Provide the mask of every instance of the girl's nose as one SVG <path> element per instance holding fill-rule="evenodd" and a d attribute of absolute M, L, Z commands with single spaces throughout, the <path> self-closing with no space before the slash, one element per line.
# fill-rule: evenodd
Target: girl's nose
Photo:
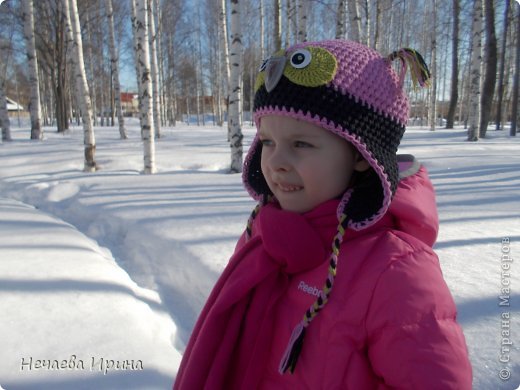
<path fill-rule="evenodd" d="M 289 171 L 291 169 L 291 165 L 288 157 L 286 152 L 280 147 L 277 147 L 272 150 L 268 160 L 269 165 L 272 171 L 276 171 L 281 172 Z"/>

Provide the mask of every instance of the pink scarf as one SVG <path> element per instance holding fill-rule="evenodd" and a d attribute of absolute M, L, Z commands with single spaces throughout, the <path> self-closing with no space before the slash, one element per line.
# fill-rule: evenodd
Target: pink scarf
<path fill-rule="evenodd" d="M 264 206 L 253 223 L 253 237 L 235 252 L 209 297 L 197 321 L 181 363 L 174 387 L 178 390 L 219 389 L 256 389 L 261 381 L 269 356 L 272 339 L 275 307 L 286 292 L 291 275 L 313 269 L 328 259 L 327 248 L 331 244 L 336 220 L 337 201 L 329 201 L 309 213 L 302 215 L 281 210 L 274 203 Z M 327 226 L 328 238 L 322 237 L 324 222 Z"/>

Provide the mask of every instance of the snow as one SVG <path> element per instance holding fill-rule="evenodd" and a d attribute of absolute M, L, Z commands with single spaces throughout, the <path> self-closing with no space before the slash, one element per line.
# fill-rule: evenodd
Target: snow
<path fill-rule="evenodd" d="M 47 128 L 44 142 L 29 141 L 28 123 L 12 127 L 13 142 L 0 144 L 0 363 L 0 386 L 6 389 L 167 389 L 172 385 L 185 345 L 201 307 L 232 252 L 254 203 L 242 187 L 240 174 L 226 174 L 231 158 L 224 127 L 184 125 L 162 129 L 163 137 L 156 142 L 157 175 L 142 175 L 142 148 L 137 121 L 128 120 L 129 140 L 121 141 L 116 127 L 96 127 L 98 173 L 83 173 L 82 128 L 76 127 L 66 136 Z M 507 132 L 489 130 L 489 137 L 476 143 L 467 143 L 463 129 L 430 131 L 412 126 L 407 132 L 399 152 L 415 154 L 429 170 L 437 191 L 441 228 L 436 250 L 446 279 L 456 301 L 473 364 L 475 389 L 516 389 L 520 384 L 520 305 L 520 266 L 507 260 L 506 254 L 517 261 L 520 245 L 520 140 L 506 136 Z M 511 284 L 509 306 L 499 306 L 502 285 Z M 244 127 L 246 151 L 255 132 L 247 123 Z M 508 380 L 500 380 L 499 373 L 512 375 Z"/>

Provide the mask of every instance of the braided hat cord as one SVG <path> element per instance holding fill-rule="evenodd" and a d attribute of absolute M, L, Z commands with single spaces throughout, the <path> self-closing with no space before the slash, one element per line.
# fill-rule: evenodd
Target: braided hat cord
<path fill-rule="evenodd" d="M 282 374 L 289 370 L 292 374 L 295 369 L 297 361 L 301 351 L 305 334 L 305 330 L 318 313 L 327 304 L 334 282 L 336 275 L 339 250 L 345 234 L 345 229 L 348 224 L 347 215 L 343 213 L 340 217 L 337 231 L 332 244 L 332 251 L 329 264 L 328 272 L 328 276 L 319 297 L 309 308 L 304 315 L 303 319 L 294 329 L 283 357 L 280 363 L 279 372 Z"/>
<path fill-rule="evenodd" d="M 252 227 L 254 219 L 255 219 L 259 212 L 262 205 L 261 203 L 258 203 L 251 213 L 248 219 L 245 232 L 246 234 L 246 241 L 248 241 L 252 236 Z"/>

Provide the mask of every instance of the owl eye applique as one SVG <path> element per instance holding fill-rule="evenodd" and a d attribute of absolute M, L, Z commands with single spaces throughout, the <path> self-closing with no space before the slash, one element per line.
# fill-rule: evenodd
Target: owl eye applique
<path fill-rule="evenodd" d="M 309 51 L 304 49 L 301 49 L 296 51 L 291 55 L 290 59 L 290 63 L 294 68 L 301 69 L 305 68 L 305 67 L 311 63 L 312 56 L 310 52 Z"/>
<path fill-rule="evenodd" d="M 327 84 L 333 80 L 336 74 L 337 68 L 337 61 L 334 55 L 324 48 L 311 46 L 304 49 L 300 49 L 288 54 L 289 61 L 284 70 L 283 75 L 292 82 L 299 85 L 309 87 L 316 87 Z"/>
<path fill-rule="evenodd" d="M 272 91 L 276 86 L 283 75 L 293 83 L 301 86 L 310 87 L 316 87 L 327 84 L 334 79 L 337 69 L 337 61 L 334 55 L 326 49 L 319 47 L 310 46 L 306 48 L 301 48 L 289 53 L 281 51 L 277 53 L 262 63 L 259 69 L 259 73 L 255 83 L 255 92 L 264 85 L 268 93 Z"/>

